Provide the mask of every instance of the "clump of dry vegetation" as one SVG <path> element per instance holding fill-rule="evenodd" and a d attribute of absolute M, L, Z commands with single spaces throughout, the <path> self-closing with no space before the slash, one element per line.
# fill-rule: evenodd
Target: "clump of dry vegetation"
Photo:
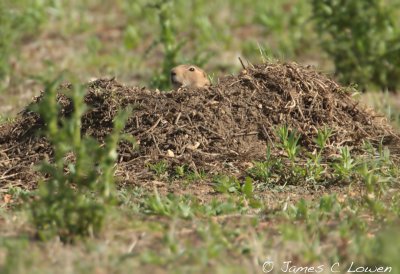
<path fill-rule="evenodd" d="M 161 92 L 135 87 L 124 86 L 113 79 L 105 80 L 97 80 L 88 84 L 84 101 L 90 108 L 82 118 L 82 133 L 92 136 L 101 141 L 111 132 L 114 118 L 119 109 L 132 105 L 134 110 L 125 127 L 124 132 L 133 136 L 138 141 L 138 148 L 126 142 L 119 142 L 119 171 L 124 174 L 129 173 L 127 177 L 144 179 L 151 174 L 142 172 L 150 164 L 161 160 L 169 162 L 172 166 L 187 165 L 194 170 L 203 170 L 215 173 L 223 171 L 227 162 L 233 164 L 244 173 L 246 163 L 264 158 L 268 146 L 272 146 L 272 153 L 281 153 L 273 144 L 279 140 L 276 129 L 283 125 L 299 136 L 298 144 L 306 150 L 298 157 L 306 158 L 307 153 L 317 149 L 316 138 L 321 130 L 329 128 L 332 132 L 327 140 L 324 152 L 329 160 L 330 155 L 337 155 L 342 147 L 349 146 L 361 153 L 362 143 L 369 142 L 376 145 L 381 143 L 396 148 L 399 143 L 399 136 L 383 118 L 375 113 L 360 106 L 358 102 L 352 99 L 351 90 L 342 87 L 332 80 L 311 68 L 304 67 L 293 63 L 266 63 L 258 66 L 249 66 L 238 75 L 225 77 L 213 86 L 205 90 L 182 90 L 174 92 Z M 36 133 L 45 126 L 42 118 L 28 107 L 25 111 L 21 112 L 14 122 L 2 125 L 0 138 L 2 165 L 0 169 L 8 181 L 34 179 L 32 165 L 46 158 L 52 158 L 52 148 L 46 139 Z M 71 86 L 65 85 L 59 88 L 58 103 L 61 107 L 60 116 L 69 116 L 73 109 L 72 101 L 68 98 Z M 33 105 L 41 101 L 42 95 L 34 99 Z"/>

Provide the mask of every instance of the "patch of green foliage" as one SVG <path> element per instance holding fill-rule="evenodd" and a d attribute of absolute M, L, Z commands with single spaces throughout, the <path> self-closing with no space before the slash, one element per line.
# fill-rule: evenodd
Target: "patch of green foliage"
<path fill-rule="evenodd" d="M 286 0 L 282 1 L 271 1 L 267 4 L 263 1 L 250 2 L 249 5 L 254 7 L 256 14 L 253 21 L 258 25 L 262 26 L 263 33 L 266 41 L 262 40 L 259 42 L 266 47 L 266 51 L 276 58 L 285 59 L 294 58 L 312 46 L 313 35 L 316 35 L 312 30 L 312 26 L 309 19 L 311 15 L 311 4 L 307 1 L 299 1 Z"/>
<path fill-rule="evenodd" d="M 207 204 L 202 203 L 197 197 L 188 195 L 179 196 L 172 194 L 161 196 L 156 189 L 155 189 L 153 194 L 144 195 L 144 197 L 138 200 L 140 207 L 140 211 L 146 214 L 162 216 L 174 218 L 191 219 L 198 217 L 204 217 L 215 216 L 238 212 L 245 212 L 249 210 L 249 208 L 260 207 L 260 205 L 253 197 L 252 188 L 247 184 L 241 188 L 246 192 L 245 196 L 249 199 L 245 201 L 242 197 L 234 197 L 230 196 L 227 200 L 221 201 L 213 199 Z M 248 187 L 248 191 L 244 189 Z"/>
<path fill-rule="evenodd" d="M 326 127 L 317 132 L 317 137 L 314 141 L 316 148 L 313 152 L 307 152 L 299 143 L 301 136 L 294 131 L 288 129 L 286 125 L 276 128 L 276 134 L 280 141 L 272 145 L 278 148 L 285 157 L 271 155 L 271 149 L 268 147 L 265 160 L 253 162 L 253 166 L 246 171 L 252 178 L 258 181 L 258 185 L 289 184 L 299 185 L 304 184 L 310 184 L 314 186 L 321 185 L 327 185 L 339 182 L 343 184 L 355 181 L 364 181 L 367 185 L 383 186 L 393 178 L 397 178 L 398 169 L 395 163 L 391 160 L 389 150 L 380 145 L 378 149 L 374 148 L 370 143 L 365 143 L 364 156 L 353 156 L 350 148 L 346 146 L 338 148 L 339 156 L 332 159 L 324 153 L 327 147 L 329 139 L 332 135 L 332 131 Z M 225 188 L 230 189 L 232 185 L 222 184 Z M 298 156 L 302 153 L 302 157 Z"/>
<path fill-rule="evenodd" d="M 368 191 L 364 196 L 355 198 L 339 199 L 336 194 L 324 195 L 315 203 L 301 199 L 296 205 L 291 205 L 281 212 L 277 213 L 276 217 L 281 216 L 291 221 L 290 225 L 286 223 L 280 229 L 285 241 L 302 243 L 297 254 L 301 254 L 304 261 L 313 262 L 320 262 L 322 254 L 319 253 L 318 249 L 322 240 L 328 237 L 336 238 L 339 244 L 337 248 L 331 248 L 322 256 L 341 263 L 336 267 L 343 270 L 348 269 L 351 260 L 360 266 L 367 267 L 384 266 L 394 269 L 400 266 L 397 257 L 399 250 L 398 246 L 390 243 L 389 239 L 398 239 L 399 235 L 397 225 L 399 209 L 398 204 L 392 204 L 383 202 L 374 191 Z M 360 217 L 364 214 L 373 214 L 374 221 Z M 379 232 L 371 232 L 379 226 Z M 333 228 L 337 236 L 331 234 Z M 393 196 L 394 201 L 399 197 Z M 331 227 L 325 226 L 329 223 Z"/>
<path fill-rule="evenodd" d="M 222 175 L 218 175 L 214 177 L 213 181 L 214 190 L 219 193 L 231 194 L 235 194 L 239 195 L 240 199 L 240 203 L 244 202 L 253 208 L 258 208 L 262 206 L 259 201 L 254 195 L 254 190 L 253 181 L 251 177 L 246 177 L 244 183 L 240 182 L 237 178 L 233 176 Z"/>
<path fill-rule="evenodd" d="M 150 170 L 154 173 L 157 178 L 169 177 L 168 176 L 168 162 L 164 160 L 161 160 L 161 161 L 154 163 L 148 163 L 147 165 Z"/>
<path fill-rule="evenodd" d="M 399 8 L 399 4 L 394 1 L 376 0 L 356 1 L 334 0 L 324 0 L 326 1 L 313 0 L 313 18 L 316 22 L 316 28 L 319 34 L 323 48 L 333 60 L 336 68 L 336 74 L 343 83 L 348 84 L 355 83 L 364 89 L 370 86 L 371 84 L 377 86 L 383 90 L 387 89 L 394 90 L 399 86 L 400 80 L 400 33 L 395 11 Z"/>
<path fill-rule="evenodd" d="M 75 272 L 84 273 L 99 266 L 116 271 L 134 270 L 138 272 L 150 269 L 175 269 L 184 273 L 187 269 L 196 269 L 195 273 L 216 272 L 221 268 L 235 274 L 228 266 L 235 266 L 239 273 L 246 273 L 250 269 L 262 270 L 262 265 L 271 250 L 279 256 L 275 263 L 296 258 L 303 265 L 341 263 L 335 269 L 345 272 L 352 261 L 363 267 L 385 266 L 398 269 L 398 246 L 393 244 L 399 237 L 397 230 L 400 213 L 399 194 L 392 191 L 398 187 L 398 169 L 391 161 L 390 154 L 383 146 L 375 148 L 366 142 L 365 149 L 369 153 L 362 158 L 355 157 L 348 148 L 349 156 L 339 156 L 333 164 L 346 165 L 351 158 L 358 164 L 350 169 L 355 183 L 365 184 L 366 188 L 353 194 L 352 186 L 341 185 L 347 190 L 332 194 L 327 193 L 316 199 L 302 198 L 298 201 L 282 200 L 274 202 L 274 208 L 268 208 L 270 196 L 256 198 L 264 207 L 256 210 L 250 206 L 248 197 L 255 197 L 259 193 L 252 187 L 257 183 L 248 179 L 244 182 L 229 175 L 218 175 L 212 180 L 217 197 L 204 201 L 202 196 L 159 194 L 157 189 L 150 193 L 140 186 L 123 188 L 118 191 L 119 209 L 108 216 L 107 231 L 103 231 L 101 237 L 77 242 L 75 246 L 57 246 L 54 242 L 42 243 L 27 240 L 24 236 L 14 238 L 0 237 L 0 252 L 6 251 L 4 265 L 0 267 L 2 272 L 23 273 L 28 269 L 53 270 L 55 265 L 48 262 L 48 253 Z M 324 129 L 316 139 L 317 148 L 325 148 L 329 143 L 330 130 Z M 14 210 L 9 213 L 0 212 L 0 216 L 8 225 L 20 217 Z M 27 247 L 35 253 L 30 256 L 25 255 Z M 69 255 L 73 259 L 66 263 L 61 259 Z M 95 258 L 96 263 L 81 258 Z"/>
<path fill-rule="evenodd" d="M 183 41 L 179 42 L 176 32 L 173 25 L 173 19 L 174 11 L 173 13 L 174 4 L 174 0 L 163 0 L 153 6 L 154 11 L 155 10 L 159 20 L 160 30 L 160 36 L 159 41 L 155 41 L 163 45 L 164 56 L 161 70 L 153 79 L 151 85 L 159 88 L 163 90 L 167 89 L 170 85 L 169 81 L 170 69 L 177 65 L 177 56 L 185 42 Z"/>
<path fill-rule="evenodd" d="M 60 118 L 57 102 L 57 88 L 60 83 L 59 79 L 52 82 L 47 82 L 45 92 L 41 102 L 33 108 L 44 118 L 46 125 L 45 135 L 53 146 L 54 162 L 43 162 L 39 167 L 39 171 L 49 178 L 42 182 L 41 181 L 37 195 L 31 205 L 32 219 L 40 239 L 48 239 L 58 234 L 63 241 L 72 241 L 75 237 L 93 235 L 99 232 L 110 205 L 114 203 L 114 171 L 117 155 L 116 151 L 129 111 L 122 111 L 114 118 L 114 130 L 106 139 L 104 145 L 100 145 L 96 140 L 88 136 L 81 136 L 81 118 L 86 110 L 83 99 L 84 94 L 82 86 L 74 85 L 71 91 L 65 91 L 66 96 L 71 96 L 74 107 L 71 117 L 67 118 Z"/>
<path fill-rule="evenodd" d="M 17 49 L 22 39 L 27 38 L 35 33 L 46 21 L 47 16 L 46 11 L 51 1 L 32 1 L 28 4 L 23 1 L 0 1 L 0 92 L 7 86 L 7 82 L 4 82 L 12 72 L 11 67 L 10 60 L 12 56 L 18 53 Z"/>

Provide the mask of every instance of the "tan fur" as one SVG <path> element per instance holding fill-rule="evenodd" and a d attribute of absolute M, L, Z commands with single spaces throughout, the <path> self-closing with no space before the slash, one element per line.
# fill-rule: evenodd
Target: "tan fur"
<path fill-rule="evenodd" d="M 172 85 L 175 90 L 179 89 L 180 87 L 197 88 L 202 88 L 206 87 L 210 85 L 210 81 L 208 79 L 207 74 L 203 70 L 198 67 L 194 65 L 188 65 L 180 65 L 175 67 L 171 70 L 170 79 Z"/>

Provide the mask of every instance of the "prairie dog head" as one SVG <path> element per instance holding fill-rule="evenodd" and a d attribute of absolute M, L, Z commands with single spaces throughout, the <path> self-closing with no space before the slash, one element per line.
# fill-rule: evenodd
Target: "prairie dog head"
<path fill-rule="evenodd" d="M 176 90 L 181 87 L 198 88 L 203 88 L 210 85 L 210 81 L 208 79 L 206 74 L 203 70 L 198 67 L 194 65 L 180 65 L 171 69 L 170 76 L 170 80 L 173 87 Z"/>

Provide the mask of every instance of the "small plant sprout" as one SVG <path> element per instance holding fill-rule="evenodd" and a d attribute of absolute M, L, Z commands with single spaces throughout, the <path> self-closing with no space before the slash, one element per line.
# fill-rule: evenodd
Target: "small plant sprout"
<path fill-rule="evenodd" d="M 282 125 L 284 126 L 279 127 L 277 131 L 276 131 L 278 136 L 280 140 L 280 144 L 287 154 L 289 159 L 293 162 L 294 162 L 296 157 L 299 152 L 300 145 L 299 147 L 298 142 L 300 138 L 300 137 L 295 130 L 289 131 L 288 127 L 286 125 Z"/>
<path fill-rule="evenodd" d="M 246 204 L 253 208 L 257 208 L 262 207 L 260 203 L 254 196 L 254 190 L 253 181 L 250 177 L 246 177 L 244 182 L 242 183 L 236 178 L 232 176 L 223 175 L 219 175 L 214 178 L 214 189 L 216 192 L 228 194 L 238 194 L 240 198 L 239 203 L 245 202 Z"/>
<path fill-rule="evenodd" d="M 254 166 L 248 170 L 249 175 L 256 179 L 261 181 L 264 182 L 268 182 L 269 179 L 272 174 L 275 163 L 271 157 L 271 150 L 270 146 L 267 146 L 266 156 L 266 160 L 261 162 L 257 161 L 253 162 Z"/>
<path fill-rule="evenodd" d="M 360 174 L 362 179 L 365 184 L 367 191 L 370 195 L 377 196 L 381 196 L 385 191 L 387 187 L 387 184 L 391 181 L 391 177 L 385 175 L 381 173 L 378 167 L 373 168 L 369 168 L 367 164 L 368 163 L 364 163 L 359 171 L 359 175 Z"/>
<path fill-rule="evenodd" d="M 232 176 L 222 175 L 218 175 L 214 177 L 214 190 L 220 193 L 235 193 L 239 192 L 240 188 L 240 184 L 238 180 L 234 177 Z"/>
<path fill-rule="evenodd" d="M 143 206 L 147 214 L 151 214 L 164 216 L 171 217 L 179 217 L 187 219 L 192 217 L 194 215 L 193 210 L 196 206 L 191 199 L 185 196 L 179 197 L 171 194 L 166 196 L 160 196 L 160 195 L 156 188 L 154 188 L 154 194 L 146 197 L 143 201 L 142 207 Z"/>
<path fill-rule="evenodd" d="M 322 177 L 322 176 L 326 171 L 326 167 L 321 164 L 322 159 L 321 155 L 326 145 L 329 138 L 332 134 L 332 131 L 325 126 L 323 130 L 318 130 L 317 134 L 317 138 L 314 139 L 314 141 L 318 147 L 318 152 L 310 153 L 307 161 L 306 168 L 307 170 L 306 181 L 313 183 L 315 185 Z"/>
<path fill-rule="evenodd" d="M 158 162 L 153 164 L 150 163 L 147 165 L 149 169 L 153 172 L 154 172 L 155 175 L 160 178 L 166 176 L 168 169 L 168 165 L 167 161 L 163 160 L 162 160 Z"/>
<path fill-rule="evenodd" d="M 340 148 L 341 155 L 339 158 L 337 163 L 334 163 L 333 167 L 336 173 L 340 178 L 345 179 L 349 179 L 356 165 L 355 160 L 351 157 L 350 150 L 348 146 L 344 147 Z"/>
<path fill-rule="evenodd" d="M 187 167 L 184 165 L 180 165 L 176 167 L 175 170 L 175 176 L 179 178 L 185 177 L 184 176 L 187 171 Z"/>
<path fill-rule="evenodd" d="M 325 147 L 329 138 L 332 136 L 332 130 L 326 127 L 323 128 L 325 129 L 319 130 L 318 130 L 317 134 L 317 138 L 313 140 L 317 145 L 320 150 L 322 151 Z"/>

